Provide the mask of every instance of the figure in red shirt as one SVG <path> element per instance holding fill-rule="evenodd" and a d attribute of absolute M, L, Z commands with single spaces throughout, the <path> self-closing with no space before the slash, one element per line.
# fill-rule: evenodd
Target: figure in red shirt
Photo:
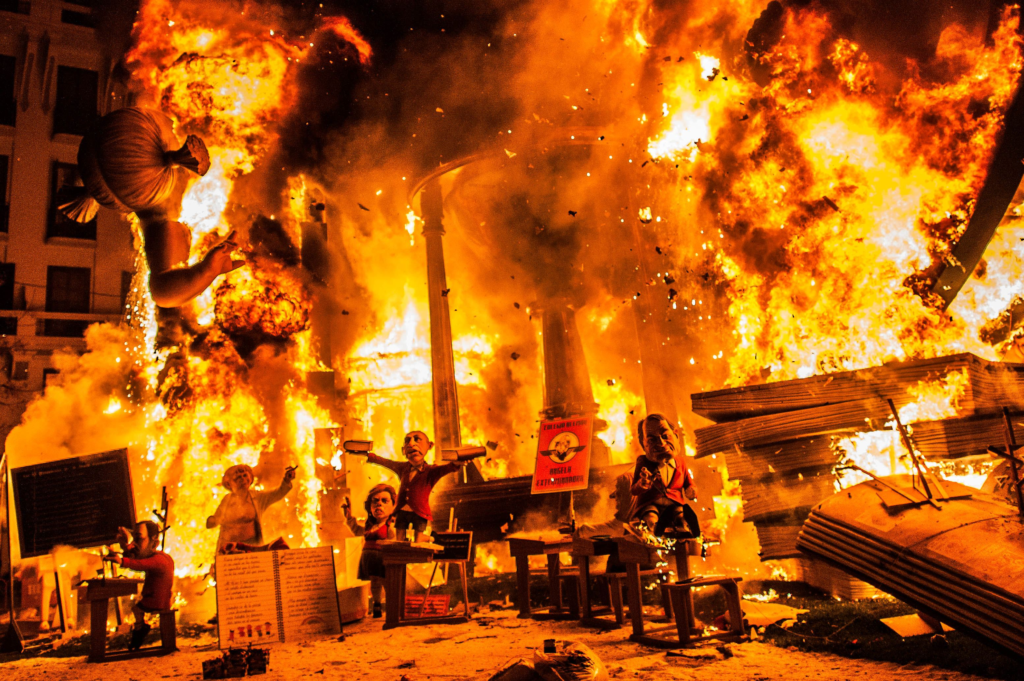
<path fill-rule="evenodd" d="M 425 458 L 433 444 L 423 431 L 411 431 L 405 436 L 402 452 L 408 460 L 404 463 L 385 458 L 368 451 L 366 455 L 369 462 L 386 467 L 399 476 L 400 484 L 396 506 L 396 527 L 399 540 L 406 540 L 406 529 L 411 525 L 416 533 L 416 540 L 422 541 L 427 526 L 432 519 L 429 501 L 431 490 L 445 475 L 459 470 L 467 461 L 453 462 L 443 465 L 426 464 Z"/>
<path fill-rule="evenodd" d="M 686 501 L 696 499 L 696 491 L 683 457 L 682 442 L 677 431 L 665 416 L 653 412 L 638 424 L 638 436 L 645 454 L 637 458 L 631 491 L 635 510 L 634 518 L 643 520 L 655 535 L 662 536 L 668 533 L 680 537 L 696 537 L 701 534 L 697 517 Z"/>
<path fill-rule="evenodd" d="M 397 496 L 393 486 L 385 484 L 378 484 L 369 491 L 364 506 L 368 516 L 362 525 L 351 513 L 351 504 L 349 498 L 345 498 L 342 508 L 350 528 L 355 535 L 365 537 L 360 559 L 357 577 L 361 580 L 369 580 L 371 584 L 371 593 L 373 600 L 373 618 L 382 618 L 382 600 L 385 572 L 379 541 L 396 539 L 394 512 Z"/>
<path fill-rule="evenodd" d="M 123 555 L 111 554 L 104 558 L 128 569 L 145 573 L 141 599 L 133 605 L 134 623 L 128 650 L 137 650 L 141 645 L 152 627 L 144 620 L 146 614 L 170 609 L 172 588 L 174 575 L 174 563 L 172 558 L 164 552 L 157 550 L 160 532 L 159 525 L 151 520 L 137 523 L 133 540 L 131 531 L 123 527 L 119 528 L 118 541 L 123 550 Z"/>

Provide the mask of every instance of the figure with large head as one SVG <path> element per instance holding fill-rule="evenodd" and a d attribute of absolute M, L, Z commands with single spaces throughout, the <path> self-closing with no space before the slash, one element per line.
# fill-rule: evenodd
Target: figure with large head
<path fill-rule="evenodd" d="M 652 412 L 638 424 L 638 439 L 645 454 L 637 458 L 631 491 L 634 498 L 635 518 L 644 521 L 656 535 L 673 534 L 678 537 L 699 536 L 700 530 L 696 515 L 686 501 L 696 499 L 696 491 L 683 455 L 683 442 L 678 428 L 664 415 Z"/>
<path fill-rule="evenodd" d="M 174 132 L 172 121 L 161 112 L 151 109 L 130 107 L 116 110 L 100 119 L 81 142 L 78 155 L 78 167 L 84 187 L 62 188 L 59 208 L 69 219 L 86 223 L 94 218 L 101 205 L 126 214 L 135 213 L 142 224 L 145 254 L 150 271 L 150 294 L 159 307 L 178 307 L 202 293 L 217 277 L 242 265 L 244 261 L 232 259 L 231 254 L 237 247 L 232 233 L 211 248 L 199 263 L 188 265 L 191 236 L 189 228 L 177 220 L 183 194 L 191 178 L 204 175 L 210 168 L 209 154 L 203 140 L 190 134 L 183 143 Z"/>

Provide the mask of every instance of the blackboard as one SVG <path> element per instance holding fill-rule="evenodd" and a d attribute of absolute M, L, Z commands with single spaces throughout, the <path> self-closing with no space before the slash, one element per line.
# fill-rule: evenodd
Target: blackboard
<path fill-rule="evenodd" d="M 436 552 L 434 556 L 434 560 L 468 560 L 470 555 L 472 536 L 472 531 L 461 532 L 458 531 L 454 532 L 434 532 L 432 542 L 445 548 L 440 552 Z"/>
<path fill-rule="evenodd" d="M 19 468 L 11 469 L 14 495 L 14 507 L 17 519 L 22 557 L 45 555 L 58 545 L 88 548 L 116 542 L 118 527 L 134 528 L 136 518 L 127 449 L 112 451 Z"/>

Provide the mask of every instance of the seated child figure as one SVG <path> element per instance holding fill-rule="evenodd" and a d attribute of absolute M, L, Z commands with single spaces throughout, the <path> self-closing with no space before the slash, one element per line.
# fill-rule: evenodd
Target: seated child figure
<path fill-rule="evenodd" d="M 356 536 L 364 536 L 364 543 L 360 558 L 357 576 L 361 580 L 369 580 L 371 584 L 371 593 L 373 600 L 373 618 L 382 617 L 382 595 L 385 570 L 378 541 L 396 538 L 394 513 L 397 496 L 393 486 L 385 484 L 378 484 L 370 490 L 364 503 L 367 517 L 363 526 L 351 513 L 351 505 L 347 496 L 342 508 L 350 528 Z"/>
<path fill-rule="evenodd" d="M 145 615 L 170 609 L 174 576 L 174 561 L 169 555 L 159 550 L 160 527 L 154 521 L 141 521 L 135 526 L 134 533 L 126 527 L 119 528 L 118 541 L 122 548 L 124 555 L 113 553 L 103 558 L 131 570 L 144 572 L 145 576 L 140 600 L 133 605 L 134 624 L 130 641 L 128 646 L 129 650 L 137 650 L 142 644 L 152 627 L 145 620 Z"/>
<path fill-rule="evenodd" d="M 254 480 L 253 468 L 244 464 L 228 467 L 222 479 L 222 485 L 230 491 L 222 500 L 214 514 L 207 519 L 206 528 L 220 527 L 217 548 L 218 554 L 229 552 L 236 544 L 260 546 L 264 543 L 262 516 L 269 506 L 284 498 L 292 488 L 292 482 L 295 477 L 295 469 L 287 468 L 279 488 L 273 490 L 255 491 L 250 490 Z"/>
<path fill-rule="evenodd" d="M 662 536 L 668 531 L 678 537 L 696 537 L 700 535 L 699 523 L 695 513 L 685 502 L 696 498 L 696 492 L 688 469 L 683 458 L 682 442 L 677 431 L 665 416 L 652 412 L 638 424 L 638 436 L 645 454 L 637 458 L 631 491 L 633 496 L 634 518 L 643 520 L 655 535 Z"/>
<path fill-rule="evenodd" d="M 400 483 L 396 505 L 396 526 L 399 539 L 406 540 L 406 529 L 411 525 L 417 534 L 415 540 L 422 542 L 427 525 L 432 521 L 429 499 L 433 487 L 447 474 L 457 471 L 468 462 L 452 462 L 442 465 L 433 465 L 426 463 L 425 458 L 433 444 L 423 431 L 411 431 L 405 436 L 402 451 L 408 462 L 393 461 L 371 452 L 366 453 L 369 462 L 386 467 L 398 475 Z"/>

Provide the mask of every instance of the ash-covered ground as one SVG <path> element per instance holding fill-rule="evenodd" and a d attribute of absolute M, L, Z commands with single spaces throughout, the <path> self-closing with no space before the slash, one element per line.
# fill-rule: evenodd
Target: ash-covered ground
<path fill-rule="evenodd" d="M 343 679 L 347 681 L 416 681 L 432 679 L 487 679 L 509 659 L 519 657 L 532 658 L 533 650 L 549 638 L 577 641 L 590 646 L 603 661 L 611 679 L 705 679 L 717 681 L 760 679 L 937 679 L 963 681 L 984 678 L 923 664 L 906 664 L 850 658 L 823 652 L 810 653 L 761 641 L 712 645 L 695 649 L 670 652 L 652 649 L 629 641 L 627 628 L 605 632 L 583 628 L 571 622 L 541 622 L 519 619 L 515 610 L 481 613 L 468 623 L 453 625 L 431 625 L 382 631 L 383 620 L 367 619 L 345 627 L 345 640 L 324 639 L 270 647 L 270 670 L 261 678 L 267 681 L 304 678 Z M 205 632 L 196 638 L 179 638 L 180 651 L 170 656 L 101 664 L 86 664 L 85 657 L 20 659 L 0 665 L 4 681 L 141 681 L 153 679 L 202 679 L 202 661 L 218 656 L 216 638 Z"/>

